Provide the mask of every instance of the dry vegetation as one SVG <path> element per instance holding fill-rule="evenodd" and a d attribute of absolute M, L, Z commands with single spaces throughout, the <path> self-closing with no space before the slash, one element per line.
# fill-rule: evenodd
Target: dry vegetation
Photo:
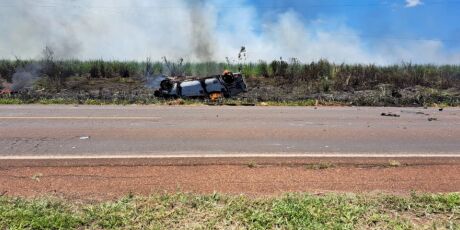
<path fill-rule="evenodd" d="M 224 69 L 241 70 L 245 75 L 249 88 L 249 92 L 239 97 L 252 102 L 270 102 L 274 104 L 297 105 L 309 105 L 316 100 L 323 104 L 373 105 L 377 106 L 388 105 L 430 105 L 434 103 L 455 106 L 460 104 L 460 66 L 448 65 L 441 66 L 429 65 L 416 65 L 408 63 L 390 66 L 334 64 L 324 60 L 307 64 L 301 63 L 297 60 L 239 64 L 208 62 L 210 63 L 184 63 L 182 59 L 178 64 L 170 61 L 154 62 L 148 60 L 144 62 L 125 61 L 127 62 L 97 60 L 89 61 L 69 60 L 63 61 L 54 59 L 50 50 L 41 61 L 27 60 L 0 60 L 0 81 L 12 82 L 17 71 L 32 65 L 38 66 L 37 78 L 30 90 L 23 90 L 15 96 L 5 99 L 5 95 L 0 99 L 0 103 L 34 103 L 47 101 L 54 102 L 99 104 L 110 103 L 122 104 L 131 103 L 151 104 L 161 101 L 153 95 L 153 90 L 146 87 L 147 77 L 173 71 L 190 76 L 204 76 L 221 73 Z"/>

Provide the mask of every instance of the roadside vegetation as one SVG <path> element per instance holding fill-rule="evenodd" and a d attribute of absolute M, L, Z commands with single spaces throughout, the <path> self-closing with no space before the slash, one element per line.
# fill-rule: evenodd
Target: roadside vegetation
<path fill-rule="evenodd" d="M 52 198 L 27 199 L 2 196 L 0 200 L 0 229 L 83 229 L 89 228 L 102 229 L 460 229 L 460 193 L 446 194 L 413 194 L 409 196 L 332 194 L 318 196 L 306 194 L 288 194 L 280 197 L 264 198 L 252 198 L 244 196 L 230 196 L 217 194 L 207 195 L 196 195 L 179 193 L 170 195 L 165 194 L 146 197 L 134 196 L 130 195 L 119 200 L 99 203 L 89 203 Z"/>
<path fill-rule="evenodd" d="M 129 61 L 77 60 L 54 60 L 52 50 L 44 49 L 43 60 L 0 60 L 0 90 L 12 85 L 19 94 L 1 96 L 0 103 L 4 104 L 17 102 L 24 103 L 40 103 L 40 101 L 68 102 L 84 104 L 95 101 L 105 104 L 157 104 L 161 99 L 154 97 L 154 89 L 149 86 L 149 78 L 162 74 L 170 75 L 205 76 L 222 73 L 223 70 L 241 71 L 246 77 L 249 91 L 235 99 L 259 103 L 265 102 L 271 105 L 296 105 L 300 106 L 311 105 L 317 101 L 324 105 L 342 104 L 346 105 L 393 106 L 427 106 L 440 103 L 446 106 L 460 106 L 460 65 L 423 65 L 404 63 L 398 65 L 378 66 L 371 64 L 334 64 L 325 60 L 309 63 L 302 63 L 295 59 L 253 63 L 210 62 L 206 63 L 187 63 L 182 60 L 178 61 L 152 61 L 148 59 L 142 62 Z"/>

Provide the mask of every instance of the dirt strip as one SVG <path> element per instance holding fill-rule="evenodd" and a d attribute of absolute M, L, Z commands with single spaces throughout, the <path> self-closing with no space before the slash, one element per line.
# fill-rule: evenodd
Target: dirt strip
<path fill-rule="evenodd" d="M 9 162 L 0 162 L 0 194 L 14 196 L 30 197 L 48 195 L 61 196 L 68 199 L 89 200 L 88 201 L 114 199 L 131 193 L 146 195 L 160 192 L 180 192 L 242 194 L 258 196 L 275 195 L 287 192 L 310 192 L 314 193 L 337 192 L 379 192 L 399 194 L 407 194 L 413 191 L 424 192 L 460 192 L 460 164 L 458 159 L 399 159 L 395 161 L 388 159 L 373 160 L 369 159 L 335 159 L 323 160 L 301 159 L 294 160 L 266 159 L 266 161 L 259 161 L 235 159 L 227 159 L 227 164 L 217 162 L 214 158 L 211 162 L 182 162 L 182 164 L 171 164 L 171 162 L 162 162 L 138 164 L 134 161 L 114 162 L 96 165 L 70 164 L 58 166 L 56 161 L 49 161 L 47 165 L 32 162 L 13 165 Z"/>

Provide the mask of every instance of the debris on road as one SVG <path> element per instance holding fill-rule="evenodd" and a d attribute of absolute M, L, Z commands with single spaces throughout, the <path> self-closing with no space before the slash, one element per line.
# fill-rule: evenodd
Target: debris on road
<path fill-rule="evenodd" d="M 381 116 L 396 117 L 400 117 L 400 115 L 399 114 L 387 113 L 381 113 Z"/>
<path fill-rule="evenodd" d="M 82 140 L 89 140 L 90 138 L 90 136 L 83 136 L 78 139 Z"/>
<path fill-rule="evenodd" d="M 427 121 L 437 121 L 439 119 L 431 117 L 427 119 L 429 120 Z"/>
<path fill-rule="evenodd" d="M 407 113 L 411 114 L 422 115 L 428 116 L 430 115 L 421 111 L 415 111 L 401 110 L 401 113 Z"/>

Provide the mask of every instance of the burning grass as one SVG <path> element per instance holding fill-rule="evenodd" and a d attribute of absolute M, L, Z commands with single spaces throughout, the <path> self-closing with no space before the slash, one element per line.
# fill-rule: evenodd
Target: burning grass
<path fill-rule="evenodd" d="M 94 229 L 198 229 L 204 228 L 227 229 L 378 229 L 408 229 L 435 228 L 456 229 L 460 228 L 460 197 L 459 193 L 443 194 L 413 194 L 408 197 L 389 195 L 375 195 L 329 194 L 322 196 L 318 196 L 307 194 L 287 194 L 279 197 L 265 198 L 252 198 L 244 196 L 231 196 L 216 194 L 208 195 L 180 194 L 174 194 L 152 195 L 148 197 L 142 197 L 130 195 L 118 200 L 107 202 L 90 204 L 53 198 L 28 199 L 0 196 L 0 228 L 11 229 L 21 228 L 40 229 Z"/>

